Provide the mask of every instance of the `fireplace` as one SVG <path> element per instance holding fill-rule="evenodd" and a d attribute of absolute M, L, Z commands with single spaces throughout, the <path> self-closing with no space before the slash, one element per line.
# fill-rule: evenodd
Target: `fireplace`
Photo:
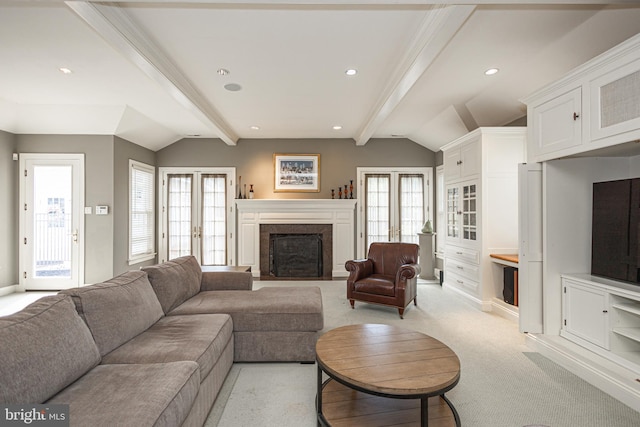
<path fill-rule="evenodd" d="M 303 280 L 324 279 L 328 280 L 332 279 L 332 224 L 260 224 L 260 264 L 261 280 L 287 280 L 292 279 Z"/>

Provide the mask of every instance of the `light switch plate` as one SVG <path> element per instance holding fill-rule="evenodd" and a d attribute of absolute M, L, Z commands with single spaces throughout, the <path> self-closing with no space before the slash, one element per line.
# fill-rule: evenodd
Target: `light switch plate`
<path fill-rule="evenodd" d="M 93 214 L 92 213 L 92 207 L 88 206 L 90 207 L 84 207 L 84 214 L 89 215 Z"/>

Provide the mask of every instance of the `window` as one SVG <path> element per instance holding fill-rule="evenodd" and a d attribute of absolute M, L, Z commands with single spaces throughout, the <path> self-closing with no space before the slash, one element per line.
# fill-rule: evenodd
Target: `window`
<path fill-rule="evenodd" d="M 155 215 L 154 204 L 154 199 L 155 167 L 129 159 L 129 188 L 130 192 L 129 215 L 129 265 L 155 258 L 155 240 L 154 229 L 155 225 L 154 220 Z"/>

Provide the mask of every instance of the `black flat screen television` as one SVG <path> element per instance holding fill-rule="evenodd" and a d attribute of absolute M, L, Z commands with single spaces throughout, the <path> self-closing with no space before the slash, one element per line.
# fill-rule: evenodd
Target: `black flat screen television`
<path fill-rule="evenodd" d="M 630 179 L 593 183 L 592 242 L 591 274 L 598 276 L 634 283 L 640 285 L 640 178 Z"/>

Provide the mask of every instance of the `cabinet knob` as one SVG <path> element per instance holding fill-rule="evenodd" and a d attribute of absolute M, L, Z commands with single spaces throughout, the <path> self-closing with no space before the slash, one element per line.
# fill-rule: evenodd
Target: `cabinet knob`
<path fill-rule="evenodd" d="M 574 112 L 573 115 L 573 120 L 575 121 L 580 117 L 580 113 Z"/>

